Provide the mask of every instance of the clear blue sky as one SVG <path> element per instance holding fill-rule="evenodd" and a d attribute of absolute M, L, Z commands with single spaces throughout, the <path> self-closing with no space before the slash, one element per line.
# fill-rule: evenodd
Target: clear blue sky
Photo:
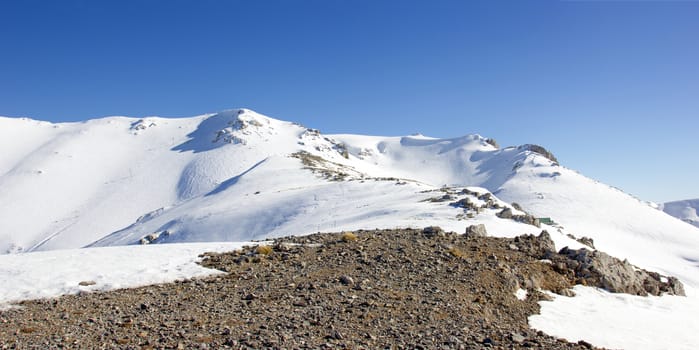
<path fill-rule="evenodd" d="M 699 1 L 387 1 L 375 0 L 181 1 L 177 0 L 63 1 L 0 1 L 0 116 L 24 116 L 57 122 L 82 120 L 110 115 L 147 116 L 188 116 L 243 106 L 279 119 L 292 120 L 328 133 L 403 135 L 417 132 L 436 137 L 451 137 L 474 133 L 495 138 L 504 146 L 535 142 L 548 148 L 567 166 L 647 200 L 661 201 L 699 197 Z"/>

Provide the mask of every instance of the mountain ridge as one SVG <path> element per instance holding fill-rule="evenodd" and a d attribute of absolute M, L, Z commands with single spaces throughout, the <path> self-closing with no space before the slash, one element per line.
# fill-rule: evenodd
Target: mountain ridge
<path fill-rule="evenodd" d="M 290 154 L 264 146 L 275 142 L 274 138 L 286 138 L 286 147 L 293 143 L 300 150 L 306 149 L 322 155 L 329 160 L 340 164 L 350 155 L 361 158 L 370 157 L 373 153 L 386 151 L 386 143 L 398 143 L 402 146 L 413 147 L 423 146 L 437 148 L 440 154 L 449 152 L 448 147 L 459 147 L 484 140 L 480 136 L 472 135 L 451 139 L 441 139 L 408 137 L 375 137 L 380 140 L 374 149 L 345 148 L 346 140 L 336 141 L 330 136 L 321 135 L 317 130 L 304 128 L 299 125 L 270 118 L 245 109 L 237 109 L 187 118 L 171 119 L 155 117 L 138 118 L 110 117 L 75 123 L 55 124 L 27 119 L 12 120 L 6 119 L 6 123 L 37 126 L 31 130 L 36 138 L 45 138 L 50 140 L 33 149 L 27 146 L 27 152 L 20 152 L 14 161 L 4 162 L 25 167 L 22 175 L 46 176 L 55 162 L 55 157 L 78 158 L 71 151 L 82 152 L 81 156 L 89 158 L 84 162 L 69 166 L 92 170 L 80 181 L 72 181 L 70 185 L 84 189 L 90 184 L 96 192 L 101 185 L 90 180 L 102 177 L 108 177 L 104 184 L 119 182 L 138 182 L 140 176 L 164 178 L 163 173 L 151 169 L 137 170 L 144 163 L 165 156 L 171 159 L 159 162 L 171 168 L 178 168 L 169 163 L 187 163 L 182 168 L 176 185 L 177 193 L 160 200 L 160 205 L 150 205 L 151 210 L 142 210 L 134 216 L 139 217 L 148 212 L 212 191 L 216 185 L 240 175 L 259 161 L 275 154 Z M 134 145 L 135 153 L 152 152 L 161 147 L 160 153 L 144 161 L 126 154 L 103 139 L 118 138 L 122 140 L 114 141 L 125 148 L 137 138 L 149 137 L 148 142 Z M 206 153 L 227 145 L 247 146 L 247 152 L 220 152 L 212 157 Z M 7 169 L 0 164 L 4 182 L 17 181 L 16 169 Z M 392 172 L 385 173 L 381 170 L 365 165 L 359 172 L 372 172 L 378 177 L 392 177 L 396 175 Z M 113 157 L 110 162 L 93 167 L 97 160 L 95 154 L 107 154 Z M 67 227 L 55 227 L 47 232 L 41 242 Z M 168 135 L 159 137 L 157 132 L 166 127 Z M 401 177 L 410 177 L 409 169 L 403 169 Z M 123 169 L 120 174 L 112 174 L 119 164 Z M 182 159 L 174 159 L 169 150 L 176 152 Z M 63 214 L 54 221 L 65 221 L 67 215 Z M 87 152 L 78 149 L 78 144 L 85 144 Z M 59 202 L 70 196 L 64 195 L 52 201 Z M 47 154 L 45 148 L 54 148 L 52 154 Z M 161 188 L 156 192 L 167 194 L 168 190 Z M 81 177 L 79 172 L 64 176 Z M 23 146 L 21 141 L 10 145 L 17 150 L 17 143 Z M 26 203 L 24 207 L 32 207 L 37 203 Z M 16 139 L 5 134 L 4 140 Z M 39 181 L 32 179 L 32 188 Z M 42 158 L 32 163 L 31 158 Z M 230 167 L 234 162 L 242 165 Z M 280 136 L 278 129 L 284 130 Z M 353 136 L 338 135 L 345 138 Z M 32 247 L 41 247 L 35 243 Z M 90 135 L 100 134 L 95 138 Z"/>
<path fill-rule="evenodd" d="M 242 109 L 178 119 L 113 117 L 76 123 L 54 124 L 26 119 L 0 119 L 0 179 L 0 253 L 29 253 L 0 255 L 5 270 L 0 295 L 7 301 L 148 284 L 204 273 L 193 264 L 203 251 L 234 249 L 251 240 L 270 240 L 293 235 L 304 241 L 314 233 L 414 229 L 418 232 L 451 232 L 501 237 L 551 237 L 554 249 L 582 262 L 590 256 L 619 258 L 625 268 L 618 270 L 635 276 L 641 268 L 663 284 L 676 278 L 683 284 L 686 296 L 643 297 L 619 294 L 578 285 L 565 296 L 549 294 L 553 301 L 540 301 L 541 314 L 528 317 L 530 326 L 559 338 L 581 339 L 612 348 L 694 348 L 699 306 L 699 229 L 664 212 L 656 206 L 562 166 L 546 148 L 531 144 L 500 148 L 495 141 L 476 134 L 444 139 L 416 135 L 394 137 L 330 134 Z M 482 257 L 495 267 L 521 267 L 500 253 Z M 536 264 L 555 266 L 554 261 L 543 259 Z M 577 272 L 561 271 L 577 281 Z"/>
<path fill-rule="evenodd" d="M 699 218 L 698 214 L 699 206 L 699 198 L 697 199 L 692 199 L 675 201 L 667 202 L 662 204 L 659 209 L 679 219 L 697 227 L 699 227 Z"/>
<path fill-rule="evenodd" d="M 14 151 L 0 162 L 0 251 L 11 252 L 73 248 L 96 245 L 260 239 L 327 231 L 438 225 L 459 233 L 472 224 L 486 224 L 489 234 L 508 237 L 548 229 L 560 247 L 580 244 L 569 237 L 592 236 L 597 245 L 609 253 L 665 274 L 673 274 L 675 269 L 645 255 L 648 248 L 662 246 L 665 257 L 676 262 L 695 258 L 696 253 L 687 252 L 686 243 L 699 246 L 696 234 L 683 223 L 626 194 L 562 166 L 548 150 L 534 144 L 497 148 L 495 141 L 476 134 L 442 140 L 420 135 L 391 137 L 338 134 L 325 135 L 318 130 L 264 116 L 248 109 L 235 109 L 185 118 L 105 118 L 76 123 L 54 124 L 26 119 L 1 120 L 0 146 Z M 497 216 L 499 211 L 515 202 L 535 217 L 551 217 L 556 223 L 537 227 Z M 462 201 L 478 201 L 477 196 L 461 194 L 462 190 L 491 195 L 500 207 L 471 210 L 455 203 Z M 628 249 L 628 240 L 639 238 L 640 249 Z M 453 196 L 453 200 L 435 200 L 439 194 Z M 676 275 L 694 280 L 689 270 Z"/>

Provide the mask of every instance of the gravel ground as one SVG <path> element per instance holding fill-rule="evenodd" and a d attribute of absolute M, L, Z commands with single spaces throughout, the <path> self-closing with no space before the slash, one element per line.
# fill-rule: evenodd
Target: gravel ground
<path fill-rule="evenodd" d="M 573 281 L 539 259 L 531 241 L 458 235 L 437 230 L 378 230 L 281 238 L 273 246 L 251 247 L 239 252 L 205 255 L 202 265 L 229 272 L 219 276 L 144 287 L 23 302 L 20 308 L 0 312 L 0 342 L 2 349 L 80 348 L 85 349 L 246 349 L 337 348 L 360 349 L 512 349 L 531 348 L 554 349 L 589 349 L 590 344 L 567 342 L 530 329 L 526 317 L 539 311 L 538 301 L 545 297 L 537 287 L 565 293 Z M 522 301 L 514 296 L 518 288 L 528 289 L 528 297 Z"/>

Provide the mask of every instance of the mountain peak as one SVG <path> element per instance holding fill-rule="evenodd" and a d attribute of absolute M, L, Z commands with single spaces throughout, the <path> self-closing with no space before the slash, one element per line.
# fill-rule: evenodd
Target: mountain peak
<path fill-rule="evenodd" d="M 518 147 L 518 149 L 532 152 L 542 156 L 556 164 L 558 164 L 558 161 L 556 157 L 549 151 L 543 147 L 535 144 L 526 144 Z"/>
<path fill-rule="evenodd" d="M 230 117 L 227 112 L 219 113 L 226 119 L 230 118 L 225 126 L 217 131 L 213 143 L 220 143 L 218 142 L 237 144 L 247 144 L 251 135 L 274 135 L 276 132 L 276 126 L 280 121 L 267 117 L 250 110 L 244 109 L 230 111 Z"/>
<path fill-rule="evenodd" d="M 686 222 L 695 226 L 699 227 L 699 199 L 691 199 L 689 200 L 684 200 L 669 202 L 662 204 L 660 209 L 668 214 L 680 219 Z"/>

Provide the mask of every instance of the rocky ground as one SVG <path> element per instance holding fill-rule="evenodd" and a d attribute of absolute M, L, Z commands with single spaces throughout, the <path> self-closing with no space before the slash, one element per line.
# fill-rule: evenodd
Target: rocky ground
<path fill-rule="evenodd" d="M 592 348 L 588 343 L 570 343 L 533 330 L 527 325 L 527 317 L 539 311 L 538 301 L 547 296 L 536 290 L 541 288 L 566 294 L 571 284 L 581 282 L 574 270 L 566 270 L 565 260 L 555 263 L 562 256 L 550 251 L 552 244 L 544 235 L 507 239 L 445 233 L 435 227 L 422 230 L 381 230 L 281 238 L 272 246 L 251 247 L 241 252 L 205 255 L 202 265 L 224 271 L 228 274 L 175 283 L 25 302 L 17 309 L 0 312 L 0 349 L 82 348 L 87 349 L 189 349 L 246 348 L 457 349 L 518 349 L 522 348 L 571 349 Z M 529 296 L 524 300 L 516 299 L 515 292 L 520 288 L 526 289 Z M 541 261 L 544 255 L 556 258 L 551 261 Z"/>

